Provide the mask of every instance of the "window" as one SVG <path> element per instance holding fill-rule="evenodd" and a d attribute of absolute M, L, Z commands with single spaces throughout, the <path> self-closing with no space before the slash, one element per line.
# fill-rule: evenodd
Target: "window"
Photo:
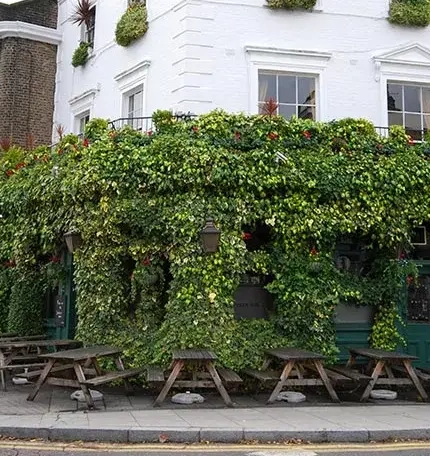
<path fill-rule="evenodd" d="M 92 48 L 94 45 L 95 28 L 96 14 L 96 7 L 94 6 L 91 10 L 91 15 L 89 19 L 88 24 L 84 25 L 84 41 L 91 44 Z"/>
<path fill-rule="evenodd" d="M 387 97 L 388 125 L 399 125 L 404 126 L 407 133 L 415 140 L 422 140 L 424 133 L 430 129 L 430 86 L 414 84 L 407 84 L 392 82 L 387 83 Z"/>
<path fill-rule="evenodd" d="M 286 73 L 276 73 L 268 71 L 259 71 L 258 78 L 258 88 L 259 92 L 258 97 L 259 111 L 262 112 L 262 107 L 264 103 L 271 99 L 275 100 L 278 104 L 278 114 L 282 115 L 287 118 L 294 116 L 301 118 L 316 120 L 316 76 L 305 76 Z"/>
<path fill-rule="evenodd" d="M 141 85 L 124 95 L 125 109 L 124 108 L 125 117 L 127 117 L 127 123 L 135 129 L 140 130 L 142 129 L 143 105 L 143 85 Z"/>
<path fill-rule="evenodd" d="M 77 116 L 76 121 L 77 119 L 77 125 L 78 135 L 84 135 L 85 131 L 86 124 L 89 122 L 90 118 L 90 113 L 91 112 L 87 111 Z"/>

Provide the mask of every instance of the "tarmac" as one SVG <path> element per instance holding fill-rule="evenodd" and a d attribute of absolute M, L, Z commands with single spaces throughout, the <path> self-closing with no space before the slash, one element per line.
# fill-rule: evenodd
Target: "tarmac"
<path fill-rule="evenodd" d="M 255 396 L 231 395 L 235 408 L 227 408 L 216 394 L 202 393 L 206 401 L 202 404 L 184 405 L 172 404 L 168 397 L 161 407 L 156 408 L 152 406 L 155 396 L 140 392 L 133 396 L 126 396 L 122 389 L 103 389 L 104 401 L 97 401 L 95 410 L 87 410 L 86 405 L 70 399 L 71 389 L 44 387 L 32 403 L 25 400 L 32 386 L 28 385 L 16 386 L 10 385 L 7 390 L 0 392 L 0 434 L 3 438 L 38 439 L 64 441 L 90 441 L 132 443 L 184 443 L 209 442 L 213 443 L 276 442 L 312 443 L 331 442 L 339 443 L 396 441 L 403 440 L 430 440 L 430 404 L 418 402 L 409 398 L 386 402 L 379 401 L 362 404 L 356 402 L 330 403 L 323 393 L 319 396 L 309 396 L 306 402 L 299 404 L 278 403 L 266 406 L 267 393 Z"/>

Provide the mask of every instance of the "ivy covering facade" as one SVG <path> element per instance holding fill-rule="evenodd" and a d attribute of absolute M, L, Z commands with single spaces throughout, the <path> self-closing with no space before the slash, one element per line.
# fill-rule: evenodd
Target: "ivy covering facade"
<path fill-rule="evenodd" d="M 130 364 L 167 363 L 172 349 L 200 346 L 213 348 L 224 364 L 236 369 L 260 364 L 264 348 L 287 344 L 319 351 L 334 359 L 336 354 L 334 314 L 340 301 L 376 307 L 372 345 L 389 349 L 401 343 L 397 305 L 406 277 L 413 278 L 417 270 L 404 256 L 412 228 L 430 218 L 430 149 L 425 142 L 413 145 L 401 127 L 392 129 L 389 137 L 379 137 L 370 122 L 351 119 L 322 123 L 270 115 L 245 116 L 216 111 L 188 122 L 178 122 L 166 111 L 154 114 L 155 130 L 144 134 L 129 129 L 111 130 L 106 121 L 96 119 L 88 122 L 84 140 L 68 134 L 53 150 L 41 148 L 25 153 L 10 152 L 2 154 L 0 184 L 0 300 L 1 312 L 9 314 L 9 328 L 22 328 L 27 333 L 40 331 L 40 302 L 34 299 L 35 292 L 47 287 L 52 263 L 64 245 L 63 234 L 73 228 L 83 236 L 83 246 L 74 254 L 78 317 L 77 337 L 86 342 L 115 344 L 123 348 Z M 236 320 L 234 313 L 234 296 L 244 272 L 267 276 L 276 309 L 267 320 Z M 346 234 L 362 239 L 370 252 L 368 266 L 361 275 L 337 269 L 333 256 L 340 237 Z M 199 233 L 208 214 L 222 231 L 219 252 L 209 255 L 202 254 Z M 250 235 L 258 224 L 266 226 L 268 241 L 256 249 L 249 248 Z M 17 289 L 12 284 L 25 284 Z"/>
<path fill-rule="evenodd" d="M 269 7 L 275 9 L 304 9 L 311 10 L 316 6 L 317 0 L 266 0 Z"/>

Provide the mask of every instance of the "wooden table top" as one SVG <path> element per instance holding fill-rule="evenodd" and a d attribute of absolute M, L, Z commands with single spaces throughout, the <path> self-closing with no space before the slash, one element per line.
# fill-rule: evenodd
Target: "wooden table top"
<path fill-rule="evenodd" d="M 317 353 L 305 350 L 295 348 L 286 347 L 282 348 L 279 348 L 267 350 L 265 352 L 269 355 L 285 361 L 296 361 L 317 360 L 321 360 L 325 358 L 324 355 Z"/>
<path fill-rule="evenodd" d="M 47 339 L 47 335 L 24 336 L 13 336 L 1 335 L 0 333 L 0 343 L 5 342 L 25 341 L 38 340 L 45 340 Z"/>
<path fill-rule="evenodd" d="M 188 349 L 184 350 L 173 350 L 173 359 L 176 360 L 194 360 L 194 361 L 198 360 L 207 361 L 216 360 L 217 356 L 211 351 L 204 349 Z"/>
<path fill-rule="evenodd" d="M 349 350 L 351 354 L 365 357 L 377 360 L 402 360 L 406 359 L 412 360 L 419 359 L 415 356 L 403 353 L 381 350 L 382 349 L 358 348 L 351 348 Z"/>
<path fill-rule="evenodd" d="M 31 347 L 54 347 L 80 345 L 81 343 L 80 341 L 65 339 L 59 340 L 22 340 L 10 341 L 6 340 L 2 341 L 0 339 L 0 349 L 30 348 Z"/>
<path fill-rule="evenodd" d="M 116 355 L 122 353 L 122 350 L 116 347 L 108 346 L 94 346 L 90 347 L 83 347 L 75 349 L 59 351 L 60 352 L 50 353 L 40 355 L 41 358 L 45 358 L 57 360 L 78 361 L 86 360 L 92 358 L 97 358 L 105 356 Z"/>

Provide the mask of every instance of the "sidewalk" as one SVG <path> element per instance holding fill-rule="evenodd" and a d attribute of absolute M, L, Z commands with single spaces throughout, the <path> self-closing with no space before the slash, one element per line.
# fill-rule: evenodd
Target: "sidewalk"
<path fill-rule="evenodd" d="M 245 440 L 267 442 L 271 441 L 354 442 L 382 441 L 392 439 L 408 439 L 423 440 L 430 439 L 430 405 L 397 401 L 388 405 L 377 403 L 365 405 L 354 404 L 336 405 L 329 403 L 293 406 L 284 403 L 267 406 L 257 398 L 232 396 L 238 406 L 232 409 L 224 408 L 216 396 L 209 396 L 204 406 L 176 406 L 167 400 L 163 407 L 156 409 L 152 408 L 153 397 L 140 395 L 128 398 L 121 392 L 105 393 L 105 408 L 100 401 L 98 410 L 89 411 L 69 399 L 71 390 L 44 389 L 33 403 L 25 401 L 30 387 L 10 387 L 8 391 L 0 393 L 0 435 L 7 437 L 117 442 L 207 442 L 238 443 Z"/>

